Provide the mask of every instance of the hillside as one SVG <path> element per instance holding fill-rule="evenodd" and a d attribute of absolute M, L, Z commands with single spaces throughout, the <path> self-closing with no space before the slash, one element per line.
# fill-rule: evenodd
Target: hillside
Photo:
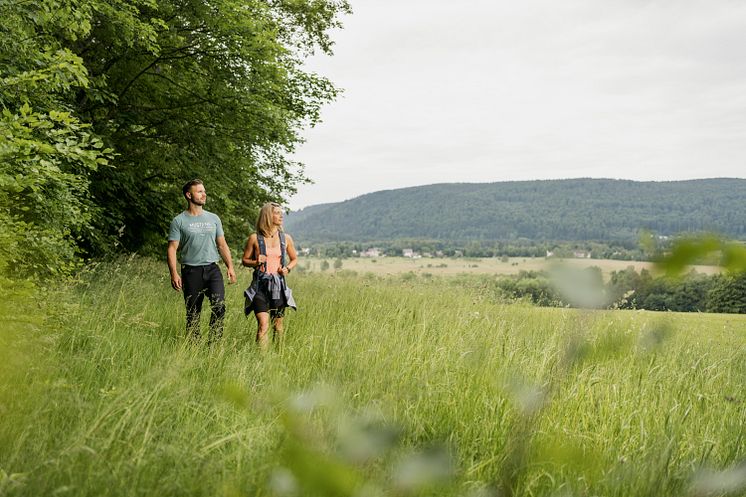
<path fill-rule="evenodd" d="M 442 240 L 514 240 L 520 238 L 536 240 L 592 240 L 625 241 L 636 240 L 643 228 L 661 235 L 671 235 L 683 232 L 713 231 L 738 239 L 746 239 L 746 179 L 720 178 L 669 182 L 639 182 L 626 180 L 592 179 L 549 180 L 471 184 L 439 184 L 375 192 L 342 202 L 311 206 L 290 214 L 286 221 L 286 229 L 302 241 L 355 241 L 415 238 Z"/>

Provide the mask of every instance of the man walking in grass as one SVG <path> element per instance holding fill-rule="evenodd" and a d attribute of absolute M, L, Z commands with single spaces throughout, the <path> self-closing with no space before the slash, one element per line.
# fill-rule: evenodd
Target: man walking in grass
<path fill-rule="evenodd" d="M 187 209 L 173 219 L 170 227 L 167 257 L 172 287 L 177 291 L 183 291 L 186 308 L 186 330 L 197 340 L 200 336 L 200 315 L 204 296 L 207 295 L 211 307 L 210 330 L 208 341 L 221 338 L 225 311 L 225 291 L 222 273 L 217 263 L 221 257 L 227 267 L 227 275 L 230 283 L 236 283 L 236 278 L 230 251 L 225 239 L 221 221 L 218 216 L 203 209 L 206 199 L 206 193 L 202 180 L 194 179 L 183 185 L 183 194 L 187 201 Z M 177 270 L 177 250 L 181 245 L 181 276 Z"/>

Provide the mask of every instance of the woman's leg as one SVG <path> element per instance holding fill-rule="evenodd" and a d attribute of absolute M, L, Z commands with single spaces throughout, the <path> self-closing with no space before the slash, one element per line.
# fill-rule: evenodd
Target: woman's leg
<path fill-rule="evenodd" d="M 257 321 L 257 330 L 256 341 L 262 349 L 267 347 L 268 341 L 268 337 L 267 337 L 269 326 L 269 312 L 256 312 L 255 314 Z"/>
<path fill-rule="evenodd" d="M 278 315 L 273 317 L 273 328 L 274 332 L 273 335 L 273 340 L 280 341 L 283 337 L 284 330 L 283 323 L 283 315 Z"/>

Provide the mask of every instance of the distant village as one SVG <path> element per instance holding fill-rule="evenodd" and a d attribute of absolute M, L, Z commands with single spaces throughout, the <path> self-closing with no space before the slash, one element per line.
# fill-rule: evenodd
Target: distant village
<path fill-rule="evenodd" d="M 401 252 L 401 257 L 414 259 L 427 258 L 464 257 L 463 251 L 459 250 L 455 250 L 452 255 L 447 256 L 444 252 L 440 250 L 433 252 L 423 252 L 421 253 L 410 248 L 404 248 Z M 376 247 L 372 247 L 362 251 L 353 249 L 350 254 L 354 257 L 369 258 L 382 258 L 387 256 L 383 248 Z M 575 250 L 571 254 L 571 258 L 584 259 L 589 259 L 593 256 L 590 251 Z M 549 258 L 558 257 L 558 258 L 567 257 L 567 255 L 557 255 L 553 250 L 547 250 L 545 258 Z M 302 255 L 307 256 L 311 255 L 312 250 L 310 247 L 306 247 L 301 250 Z"/>

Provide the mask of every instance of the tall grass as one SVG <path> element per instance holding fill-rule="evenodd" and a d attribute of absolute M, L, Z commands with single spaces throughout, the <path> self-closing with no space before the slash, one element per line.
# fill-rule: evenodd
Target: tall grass
<path fill-rule="evenodd" d="M 494 303 L 489 296 L 449 279 L 356 277 L 353 273 L 291 275 L 300 310 L 287 316 L 285 339 L 263 354 L 254 344 L 255 323 L 242 315 L 242 292 L 251 276 L 244 272 L 238 285 L 228 287 L 228 312 L 223 340 L 212 346 L 185 339 L 182 297 L 170 289 L 164 265 L 137 259 L 101 265 L 86 272 L 75 285 L 50 292 L 23 313 L 45 316 L 5 333 L 0 354 L 0 495 L 519 495 L 679 496 L 742 493 L 743 473 L 738 464 L 746 458 L 746 320 L 743 316 L 576 311 Z"/>

